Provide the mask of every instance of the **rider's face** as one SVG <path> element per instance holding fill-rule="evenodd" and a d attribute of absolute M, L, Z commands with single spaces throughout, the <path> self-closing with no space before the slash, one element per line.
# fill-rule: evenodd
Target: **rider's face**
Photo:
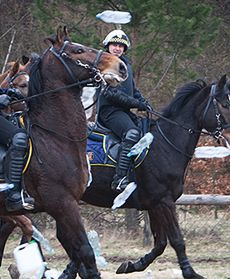
<path fill-rule="evenodd" d="M 124 45 L 119 43 L 110 43 L 108 49 L 108 51 L 112 54 L 118 56 L 116 57 L 120 57 L 124 52 L 124 48 L 125 49 Z"/>

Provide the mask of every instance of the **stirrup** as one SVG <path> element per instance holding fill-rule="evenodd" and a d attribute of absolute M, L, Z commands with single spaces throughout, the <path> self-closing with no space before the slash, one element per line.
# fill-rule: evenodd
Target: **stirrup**
<path fill-rule="evenodd" d="M 33 210 L 34 208 L 34 204 L 26 202 L 25 201 L 24 195 L 24 191 L 22 188 L 21 193 L 21 195 L 22 205 L 24 209 L 29 210 Z M 26 192 L 27 197 L 31 197 L 27 194 Z"/>
<path fill-rule="evenodd" d="M 116 188 L 117 191 L 122 191 L 127 187 L 121 187 L 124 180 L 127 179 L 127 176 L 124 176 L 119 182 L 118 186 Z M 126 186 L 130 183 L 128 182 Z"/>

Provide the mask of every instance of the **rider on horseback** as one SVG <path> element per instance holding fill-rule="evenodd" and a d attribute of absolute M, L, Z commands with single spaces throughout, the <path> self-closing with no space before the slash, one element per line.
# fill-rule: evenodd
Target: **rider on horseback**
<path fill-rule="evenodd" d="M 8 148 L 8 150 L 5 159 L 4 167 L 7 165 L 5 172 L 5 178 L 7 189 L 6 194 L 5 205 L 8 212 L 24 209 L 33 209 L 34 205 L 34 199 L 30 197 L 24 195 L 21 189 L 21 178 L 24 165 L 24 160 L 28 145 L 28 138 L 26 130 L 18 127 L 11 122 L 11 121 L 7 119 L 8 114 L 4 113 L 3 110 L 8 108 L 12 98 L 18 99 L 22 99 L 23 97 L 18 89 L 8 88 L 6 89 L 0 88 L 0 143 Z"/>
<path fill-rule="evenodd" d="M 128 157 L 127 155 L 134 144 L 138 142 L 141 136 L 141 131 L 134 122 L 135 116 L 130 110 L 132 108 L 136 108 L 140 110 L 145 110 L 150 107 L 149 103 L 144 98 L 135 86 L 132 70 L 132 68 L 127 58 L 123 55 L 131 45 L 128 36 L 121 30 L 114 30 L 107 35 L 103 42 L 104 47 L 108 52 L 117 56 L 126 64 L 128 72 L 128 78 L 118 86 L 114 88 L 110 87 L 105 91 L 102 91 L 99 98 L 98 107 L 98 119 L 99 123 L 112 130 L 114 134 L 118 136 L 122 141 L 119 153 L 119 157 L 116 168 L 116 173 L 113 179 L 112 186 L 111 184 L 112 189 L 120 191 L 124 190 L 130 181 L 129 175 L 129 171 L 132 164 L 132 158 Z"/>

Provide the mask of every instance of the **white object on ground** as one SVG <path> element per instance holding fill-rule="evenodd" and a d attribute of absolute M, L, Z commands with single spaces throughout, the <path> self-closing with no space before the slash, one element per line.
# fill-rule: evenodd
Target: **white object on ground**
<path fill-rule="evenodd" d="M 123 192 L 122 192 L 114 199 L 113 203 L 112 210 L 114 210 L 118 208 L 123 205 L 126 201 L 136 188 L 137 186 L 135 182 L 130 182 L 132 183 L 129 183 L 126 187 Z"/>
<path fill-rule="evenodd" d="M 134 156 L 141 154 L 141 152 L 151 144 L 154 138 L 154 137 L 151 132 L 146 133 L 133 147 L 132 147 L 130 152 L 129 152 L 127 156 L 129 157 Z"/>
<path fill-rule="evenodd" d="M 107 264 L 107 263 L 104 257 L 102 256 L 101 255 L 101 247 L 98 234 L 95 230 L 92 230 L 87 233 L 87 236 L 91 246 L 92 246 L 95 256 L 97 266 L 100 268 L 104 268 Z"/>
<path fill-rule="evenodd" d="M 20 245 L 19 246 L 15 248 L 13 253 L 15 258 L 17 267 L 20 274 L 20 275 L 19 279 L 41 279 L 43 276 L 47 263 L 43 261 L 40 251 L 36 242 L 35 241 L 33 242 L 27 243 Z"/>
<path fill-rule="evenodd" d="M 49 254 L 54 254 L 54 249 L 51 247 L 49 242 L 36 227 L 32 226 L 33 230 L 33 232 L 32 237 L 39 242 L 40 242 L 40 243 Z"/>
<path fill-rule="evenodd" d="M 54 269 L 51 269 L 46 271 L 45 272 L 44 274 L 46 279 L 58 279 L 59 277 L 59 276 L 63 273 Z"/>
<path fill-rule="evenodd" d="M 216 146 L 200 146 L 202 147 L 197 147 L 195 150 L 195 154 L 193 155 L 197 158 L 220 158 L 225 157 L 230 155 L 230 149 L 222 146 L 214 147 Z"/>
<path fill-rule="evenodd" d="M 122 24 L 126 24 L 130 22 L 132 17 L 130 13 L 128 12 L 119 11 L 105 10 L 107 11 L 103 11 L 103 12 L 96 15 L 96 18 L 101 20 L 105 22 L 106 23 Z"/>

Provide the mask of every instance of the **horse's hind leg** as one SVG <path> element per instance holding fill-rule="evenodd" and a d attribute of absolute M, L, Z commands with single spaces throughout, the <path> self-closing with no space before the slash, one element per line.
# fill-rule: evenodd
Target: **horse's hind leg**
<path fill-rule="evenodd" d="M 148 210 L 149 216 L 151 230 L 154 238 L 154 247 L 151 251 L 151 252 L 147 254 L 143 257 L 134 263 L 130 261 L 122 263 L 120 267 L 117 269 L 116 273 L 118 274 L 125 273 L 129 273 L 137 271 L 142 271 L 146 269 L 157 257 L 163 253 L 166 247 L 167 243 L 167 239 L 166 234 L 162 225 L 162 220 L 160 217 L 160 211 L 161 206 L 159 205 L 153 210 Z M 156 217 L 159 215 L 159 218 Z"/>
<path fill-rule="evenodd" d="M 5 221 L 5 220 L 1 218 L 0 221 L 0 267 L 1 265 L 4 252 L 4 250 L 7 240 L 9 236 L 12 232 L 16 226 L 16 224 L 14 222 L 10 221 Z"/>

